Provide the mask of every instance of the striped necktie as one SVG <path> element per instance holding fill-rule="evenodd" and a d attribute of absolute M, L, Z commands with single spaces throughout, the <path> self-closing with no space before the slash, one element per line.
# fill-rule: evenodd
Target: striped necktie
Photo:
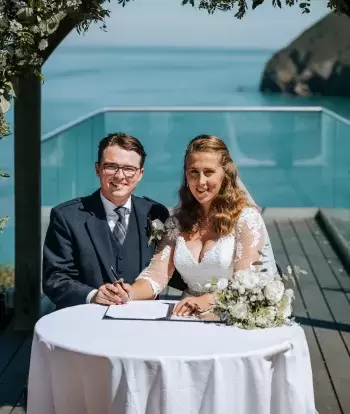
<path fill-rule="evenodd" d="M 114 211 L 116 212 L 117 216 L 117 221 L 114 228 L 114 233 L 117 239 L 121 245 L 123 245 L 126 235 L 127 228 L 126 221 L 126 216 L 129 212 L 129 209 L 125 207 L 117 207 Z"/>

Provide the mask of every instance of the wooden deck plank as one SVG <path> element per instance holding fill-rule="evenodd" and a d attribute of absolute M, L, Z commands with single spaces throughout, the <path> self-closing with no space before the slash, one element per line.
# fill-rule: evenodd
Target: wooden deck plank
<path fill-rule="evenodd" d="M 278 228 L 290 260 L 292 264 L 296 264 L 309 273 L 299 279 L 299 284 L 303 300 L 312 323 L 314 327 L 314 331 L 329 372 L 343 413 L 349 412 L 350 408 L 350 360 L 348 352 L 340 333 L 337 325 L 331 313 L 309 260 L 308 253 L 308 249 L 304 251 L 293 228 L 289 222 L 278 222 Z M 322 256 L 320 250 L 318 255 L 314 246 L 310 250 L 313 255 L 313 262 Z M 296 221 L 292 221 L 294 226 Z"/>
<path fill-rule="evenodd" d="M 0 337 L 0 376 L 5 369 L 11 359 L 21 346 L 26 338 L 26 334 L 22 332 L 14 331 L 11 326 L 4 331 Z"/>
<path fill-rule="evenodd" d="M 350 279 L 349 275 L 345 270 L 340 260 L 331 245 L 323 231 L 319 228 L 318 224 L 314 218 L 310 219 L 306 219 L 305 221 L 309 228 L 313 236 L 317 242 L 326 259 L 343 290 L 348 294 L 350 294 Z M 349 301 L 350 303 L 350 296 Z"/>
<path fill-rule="evenodd" d="M 26 412 L 26 403 L 24 399 L 24 393 L 23 391 L 16 405 L 13 407 L 11 412 L 9 413 L 12 414 L 25 414 Z"/>
<path fill-rule="evenodd" d="M 299 289 L 295 289 L 296 298 L 294 304 L 293 315 L 302 320 L 301 324 L 304 330 L 309 349 L 312 368 L 316 408 L 320 414 L 341 414 L 342 412 L 322 353 L 319 346 L 318 341 L 303 302 Z M 288 265 L 292 265 L 288 258 L 275 223 L 274 222 L 267 224 L 271 244 L 274 250 L 275 258 L 284 270 Z"/>
<path fill-rule="evenodd" d="M 326 258 L 317 241 L 313 236 L 306 222 L 304 220 L 300 221 L 294 221 L 293 225 L 300 242 L 302 249 L 307 256 L 311 267 L 330 311 L 334 320 L 339 326 L 338 328 L 344 341 L 350 357 L 350 304 L 346 295 L 343 289 Z"/>
<path fill-rule="evenodd" d="M 8 332 L 0 337 L 0 347 L 7 352 L 0 356 L 4 367 L 0 374 L 0 414 L 20 413 L 23 408 L 23 390 L 27 380 L 29 368 L 30 358 L 31 337 L 23 333 L 20 337 L 17 332 L 9 329 Z M 5 356 L 8 358 L 5 364 Z"/>

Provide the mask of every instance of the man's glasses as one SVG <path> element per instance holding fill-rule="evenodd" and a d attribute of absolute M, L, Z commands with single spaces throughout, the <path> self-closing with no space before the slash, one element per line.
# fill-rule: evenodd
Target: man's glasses
<path fill-rule="evenodd" d="M 133 178 L 138 170 L 141 169 L 131 166 L 119 166 L 115 164 L 104 164 L 103 167 L 104 172 L 109 175 L 114 175 L 120 170 L 122 171 L 125 177 L 129 178 Z"/>

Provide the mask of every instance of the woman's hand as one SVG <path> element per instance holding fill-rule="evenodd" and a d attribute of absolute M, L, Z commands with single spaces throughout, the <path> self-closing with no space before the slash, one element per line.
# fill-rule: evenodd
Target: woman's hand
<path fill-rule="evenodd" d="M 179 316 L 185 316 L 198 315 L 202 313 L 210 310 L 214 303 L 214 299 L 213 294 L 205 294 L 198 297 L 188 297 L 183 299 L 176 305 L 174 309 L 173 314 Z"/>

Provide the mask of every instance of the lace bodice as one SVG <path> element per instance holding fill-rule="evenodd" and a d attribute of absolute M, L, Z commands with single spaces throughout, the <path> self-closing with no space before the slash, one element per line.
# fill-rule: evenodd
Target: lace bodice
<path fill-rule="evenodd" d="M 257 270 L 260 266 L 252 264 L 261 260 L 269 273 L 276 273 L 276 268 L 272 250 L 264 221 L 256 208 L 247 207 L 243 209 L 233 233 L 219 238 L 203 256 L 200 261 L 196 260 L 186 244 L 185 239 L 181 234 L 176 218 L 171 216 L 166 223 L 167 232 L 162 239 L 150 264 L 138 277 L 150 281 L 155 295 L 161 292 L 168 282 L 176 268 L 189 288 L 189 293 L 195 295 L 205 293 L 205 285 L 214 276 L 218 278 L 233 278 L 236 271 L 254 267 Z"/>

